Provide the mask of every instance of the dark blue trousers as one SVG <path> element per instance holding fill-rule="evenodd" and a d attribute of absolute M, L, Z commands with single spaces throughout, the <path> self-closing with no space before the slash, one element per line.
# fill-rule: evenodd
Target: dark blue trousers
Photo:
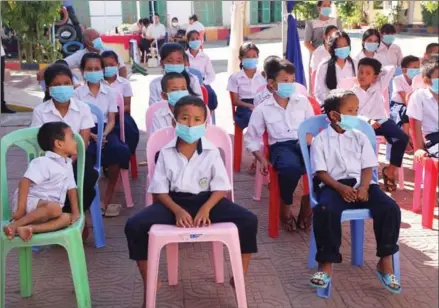
<path fill-rule="evenodd" d="M 135 154 L 137 146 L 139 142 L 139 130 L 136 123 L 135 122 L 131 115 L 127 113 L 124 113 L 125 138 L 125 142 L 128 146 L 130 150 L 132 155 Z M 119 118 L 117 115 L 115 126 L 113 130 L 116 132 L 120 132 L 120 125 Z"/>
<path fill-rule="evenodd" d="M 147 260 L 148 254 L 148 233 L 151 227 L 155 224 L 159 224 L 176 225 L 175 216 L 170 210 L 160 203 L 156 203 L 147 207 L 128 219 L 125 228 L 125 234 L 127 239 L 130 259 L 138 261 L 143 260 Z M 258 219 L 252 212 L 234 203 L 228 199 L 222 198 L 212 209 L 210 213 L 210 219 L 212 223 L 230 222 L 235 224 L 238 230 L 241 249 L 241 253 L 257 253 L 257 237 Z M 204 192 L 197 195 L 186 193 L 174 193 L 170 192 L 170 197 L 193 217 L 195 217 L 198 211 L 209 198 L 211 194 L 210 192 Z"/>
<path fill-rule="evenodd" d="M 236 124 L 242 129 L 244 129 L 248 127 L 249 122 L 252 112 L 249 108 L 237 106 L 234 118 Z M 246 103 L 253 104 L 253 99 L 241 99 L 241 101 Z"/>
<path fill-rule="evenodd" d="M 392 255 L 399 250 L 398 242 L 401 219 L 401 212 L 397 203 L 383 192 L 377 184 L 371 184 L 369 190 L 369 200 L 366 202 L 360 202 L 348 203 L 334 190 L 326 186 L 322 188 L 319 194 L 319 203 L 313 210 L 313 227 L 317 248 L 316 261 L 320 263 L 342 263 L 342 256 L 339 251 L 342 236 L 341 215 L 344 210 L 357 209 L 369 209 L 373 218 L 373 225 L 377 246 L 377 256 L 381 258 Z M 353 183 L 348 186 L 354 186 L 356 181 L 353 179 Z M 352 181 L 352 179 L 347 180 L 342 180 L 339 182 Z"/>
<path fill-rule="evenodd" d="M 283 202 L 287 205 L 292 205 L 293 201 L 293 194 L 301 177 L 306 171 L 301 151 L 297 140 L 291 140 L 289 141 L 276 143 L 270 146 L 270 162 L 278 174 L 279 178 L 280 195 Z"/>
<path fill-rule="evenodd" d="M 208 106 L 210 111 L 212 111 L 216 109 L 218 105 L 217 95 L 216 94 L 212 87 L 209 85 L 205 85 L 206 88 L 208 93 Z"/>
<path fill-rule="evenodd" d="M 403 130 L 397 126 L 393 120 L 390 119 L 385 122 L 378 128 L 375 130 L 376 136 L 384 136 L 389 144 L 392 144 L 390 158 L 390 164 L 397 167 L 401 167 L 406 147 L 409 141 L 409 138 L 407 134 L 405 134 Z"/>

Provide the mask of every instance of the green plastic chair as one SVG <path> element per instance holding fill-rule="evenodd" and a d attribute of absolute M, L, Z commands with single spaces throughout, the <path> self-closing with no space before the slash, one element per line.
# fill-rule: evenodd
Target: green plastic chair
<path fill-rule="evenodd" d="M 9 241 L 3 231 L 3 227 L 8 224 L 11 214 L 8 199 L 8 190 L 6 157 L 8 148 L 15 145 L 21 148 L 25 149 L 30 160 L 42 151 L 35 145 L 38 131 L 38 128 L 26 128 L 9 133 L 1 139 L 0 146 L 0 211 L 0 280 L 0 307 L 5 307 L 6 258 L 9 251 L 13 248 L 19 248 L 19 260 L 20 292 L 22 297 L 30 297 L 32 294 L 32 246 L 54 245 L 55 244 L 63 246 L 67 250 L 77 302 L 78 308 L 91 308 L 91 301 L 86 262 L 81 233 L 84 227 L 84 223 L 85 219 L 83 211 L 83 186 L 85 159 L 85 147 L 82 139 L 79 134 L 74 134 L 78 145 L 78 170 L 77 175 L 78 197 L 80 211 L 81 215 L 79 220 L 72 225 L 64 229 L 58 231 L 38 234 L 34 234 L 31 240 L 27 242 L 22 241 L 19 237 L 15 237 L 13 240 Z"/>

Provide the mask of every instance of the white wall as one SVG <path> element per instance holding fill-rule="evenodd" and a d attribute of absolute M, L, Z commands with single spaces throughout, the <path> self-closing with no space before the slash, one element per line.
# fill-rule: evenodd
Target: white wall
<path fill-rule="evenodd" d="M 233 1 L 222 1 L 222 14 L 223 26 L 230 26 L 231 24 L 232 3 L 232 2 Z"/>
<path fill-rule="evenodd" d="M 191 14 L 193 14 L 192 9 L 192 1 L 167 1 L 167 10 L 168 18 L 170 21 L 173 17 L 177 17 L 179 21 L 180 27 L 181 25 L 184 29 L 188 23 L 188 19 Z"/>
<path fill-rule="evenodd" d="M 89 1 L 91 27 L 102 33 L 105 33 L 113 30 L 122 23 L 122 12 L 121 1 Z"/>

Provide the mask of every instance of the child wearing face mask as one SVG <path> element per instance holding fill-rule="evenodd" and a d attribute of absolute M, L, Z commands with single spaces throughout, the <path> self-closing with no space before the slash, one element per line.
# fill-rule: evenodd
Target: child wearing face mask
<path fill-rule="evenodd" d="M 396 29 L 394 25 L 390 24 L 385 24 L 380 28 L 381 39 L 381 43 L 379 47 L 377 52 L 379 56 L 386 59 L 386 65 L 392 65 L 400 68 L 402 62 L 403 56 L 400 46 L 394 43 L 395 39 Z"/>
<path fill-rule="evenodd" d="M 401 293 L 401 286 L 393 271 L 392 255 L 399 252 L 398 241 L 401 219 L 401 212 L 397 203 L 383 192 L 380 188 L 373 170 L 378 167 L 377 157 L 367 135 L 355 129 L 358 125 L 359 100 L 352 91 L 340 90 L 333 90 L 325 101 L 323 107 L 331 123 L 329 127 L 321 132 L 313 139 L 311 147 L 311 162 L 312 170 L 315 180 L 321 183 L 317 188 L 318 192 L 318 204 L 313 210 L 313 225 L 317 249 L 315 258 L 319 265 L 319 272 L 315 273 L 310 280 L 311 286 L 318 288 L 326 288 L 331 281 L 333 263 L 342 263 L 342 256 L 339 251 L 342 237 L 341 216 L 344 210 L 364 208 L 370 210 L 374 225 L 374 231 L 377 244 L 377 256 L 380 258 L 376 269 L 376 276 L 387 290 L 393 293 Z"/>
<path fill-rule="evenodd" d="M 271 164 L 278 174 L 281 202 L 281 220 L 286 231 L 291 232 L 297 229 L 297 225 L 302 229 L 309 229 L 311 222 L 311 213 L 308 196 L 302 196 L 299 223 L 295 219 L 291 211 L 293 203 L 293 194 L 301 177 L 306 172 L 298 141 L 298 129 L 301 123 L 314 115 L 313 109 L 306 96 L 294 94 L 294 79 L 295 69 L 292 63 L 284 59 L 273 60 L 267 67 L 267 83 L 273 94 L 254 109 L 250 119 L 249 125 L 244 137 L 244 143 L 247 150 L 251 152 L 260 163 L 261 169 L 256 171 L 268 175 L 268 165 Z M 260 152 L 262 136 L 267 130 L 270 156 L 268 159 Z"/>
<path fill-rule="evenodd" d="M 176 43 L 165 43 L 160 49 L 160 55 L 161 63 L 164 69 L 164 74 L 172 72 L 181 74 L 185 77 L 187 84 L 191 86 L 188 88 L 189 94 L 202 98 L 201 86 L 198 79 L 194 74 L 188 73 L 185 69 L 185 52 L 183 48 L 180 44 Z M 150 90 L 149 105 L 151 105 L 162 100 L 162 95 L 161 82 L 162 76 L 156 78 L 150 82 Z"/>
<path fill-rule="evenodd" d="M 333 33 L 334 33 L 339 30 L 335 25 L 330 25 L 325 28 L 324 33 L 324 37 L 323 44 L 316 48 L 312 54 L 311 59 L 310 67 L 312 71 L 316 71 L 320 64 L 321 63 L 331 57 L 331 56 L 328 51 L 328 46 L 329 40 Z"/>
<path fill-rule="evenodd" d="M 212 223 L 225 222 L 230 222 L 235 224 L 238 230 L 241 249 L 244 276 L 248 271 L 251 255 L 257 252 L 257 217 L 253 213 L 225 198 L 231 187 L 230 181 L 219 150 L 205 137 L 208 109 L 201 99 L 193 96 L 185 96 L 178 101 L 174 108 L 175 130 L 176 137 L 161 149 L 152 179 L 148 190 L 157 202 L 146 207 L 138 213 L 128 219 L 125 229 L 130 259 L 136 261 L 144 283 L 147 281 L 148 233 L 151 227 L 156 224 L 175 225 L 182 228 L 189 228 L 207 226 Z M 234 285 L 233 277 L 230 282 Z"/>
<path fill-rule="evenodd" d="M 379 32 L 375 28 L 370 28 L 364 32 L 362 39 L 362 49 L 355 59 L 357 62 L 366 57 L 373 58 L 379 61 L 383 66 L 388 65 L 386 55 L 382 53 L 378 53 L 378 50 L 381 44 L 381 36 Z"/>
<path fill-rule="evenodd" d="M 120 130 L 115 131 L 115 120 L 118 113 L 117 96 L 115 91 L 109 86 L 104 83 L 104 63 L 101 57 L 94 53 L 89 53 L 84 55 L 81 61 L 81 71 L 87 83 L 75 90 L 75 97 L 80 100 L 93 104 L 100 108 L 104 116 L 103 146 L 101 150 L 97 148 L 97 128 L 96 126 L 91 129 L 91 141 L 87 150 L 92 155 L 96 157 L 97 151 L 102 151 L 101 162 L 103 167 L 108 169 L 108 182 L 101 205 L 102 214 L 107 217 L 111 217 L 118 216 L 121 208 L 121 204 L 110 204 L 120 173 L 120 169 L 128 169 L 131 155 L 131 152 L 127 144 L 121 141 L 120 136 Z"/>
<path fill-rule="evenodd" d="M 427 61 L 430 57 L 435 56 L 439 56 L 439 43 L 431 43 L 427 45 L 422 62 Z M 424 82 L 424 78 L 422 74 L 421 73 L 419 74 L 413 78 L 413 83 L 412 87 L 414 91 L 420 88 L 428 88 L 428 87 Z"/>
<path fill-rule="evenodd" d="M 438 125 L 439 121 L 438 115 L 439 113 L 438 106 L 439 84 L 439 56 L 432 56 L 429 60 L 425 61 L 422 66 L 422 74 L 424 77 L 424 83 L 429 87 L 425 89 L 418 89 L 411 95 L 407 110 L 407 115 L 414 120 L 415 124 L 414 131 L 417 143 L 415 146 L 415 158 L 417 161 L 421 161 L 423 157 L 428 156 L 439 158 L 439 129 Z"/>

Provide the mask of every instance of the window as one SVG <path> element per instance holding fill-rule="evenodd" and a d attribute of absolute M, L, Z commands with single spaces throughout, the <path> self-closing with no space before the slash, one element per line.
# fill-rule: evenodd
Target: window
<path fill-rule="evenodd" d="M 260 24 L 269 24 L 279 22 L 282 20 L 282 1 L 250 1 L 251 18 L 251 25 Z"/>
<path fill-rule="evenodd" d="M 197 15 L 199 20 L 203 25 L 207 27 L 212 26 L 220 26 L 223 24 L 222 15 L 222 1 L 193 1 L 193 5 L 195 14 Z"/>
<path fill-rule="evenodd" d="M 168 25 L 167 20 L 167 14 L 166 1 L 161 0 L 159 1 L 140 0 L 139 3 L 140 14 L 140 18 L 150 18 L 151 22 L 152 21 L 152 17 L 153 7 L 154 9 L 154 13 L 158 13 L 160 17 L 160 22 L 166 26 Z"/>
<path fill-rule="evenodd" d="M 121 1 L 89 1 L 91 27 L 102 33 L 110 31 L 114 29 L 122 23 L 122 10 Z"/>

